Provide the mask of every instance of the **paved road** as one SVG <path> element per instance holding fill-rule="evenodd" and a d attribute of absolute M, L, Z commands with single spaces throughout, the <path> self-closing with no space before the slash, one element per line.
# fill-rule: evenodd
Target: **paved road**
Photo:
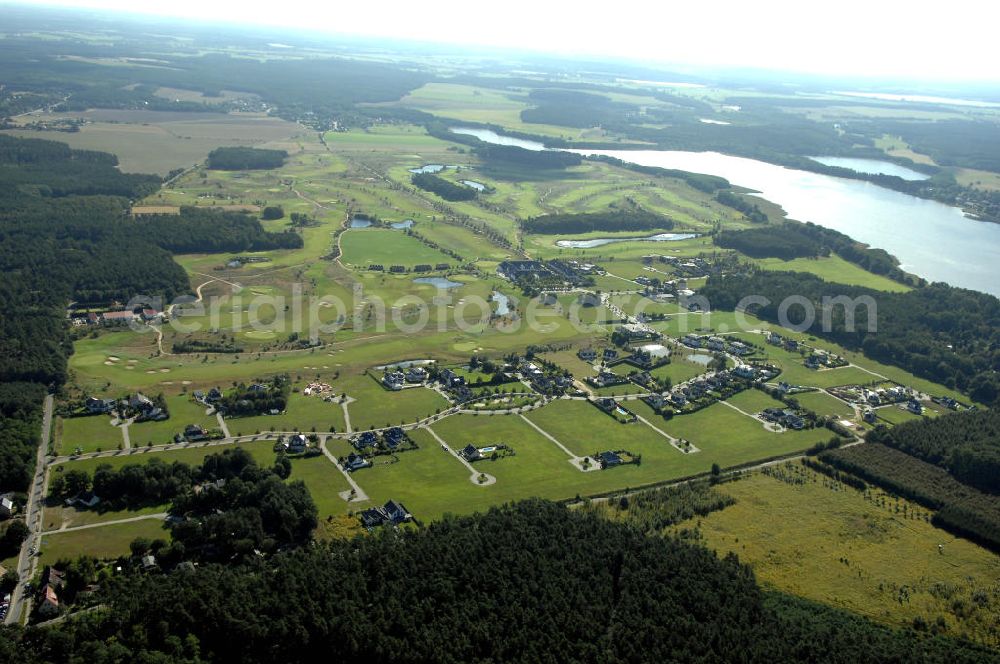
<path fill-rule="evenodd" d="M 487 486 L 496 483 L 496 478 L 490 474 L 482 473 L 473 467 L 471 463 L 460 454 L 453 449 L 435 432 L 429 427 L 425 425 L 423 428 L 441 445 L 443 449 L 460 461 L 470 472 L 470 482 L 479 486 Z M 485 476 L 485 481 L 479 482 L 480 476 Z"/>
<path fill-rule="evenodd" d="M 42 424 L 36 460 L 36 471 L 28 495 L 25 516 L 30 533 L 22 545 L 17 562 L 17 571 L 20 581 L 12 594 L 11 603 L 5 622 L 11 624 L 18 622 L 22 615 L 27 615 L 30 609 L 30 599 L 24 591 L 24 584 L 33 577 L 37 558 L 28 551 L 34 546 L 36 551 L 40 543 L 42 520 L 41 516 L 46 484 L 46 459 L 50 437 L 54 403 L 53 395 L 47 395 L 44 402 Z"/>

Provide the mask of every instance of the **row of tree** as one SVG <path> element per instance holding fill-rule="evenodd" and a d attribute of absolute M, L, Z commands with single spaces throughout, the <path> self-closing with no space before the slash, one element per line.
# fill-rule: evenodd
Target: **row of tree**
<path fill-rule="evenodd" d="M 271 232 L 264 230 L 259 220 L 244 213 L 215 210 L 206 207 L 184 206 L 178 215 L 151 215 L 140 218 L 137 222 L 144 236 L 159 247 L 175 253 L 206 253 L 260 251 L 301 248 L 303 244 L 302 236 L 293 231 Z"/>
<path fill-rule="evenodd" d="M 531 218 L 522 222 L 522 227 L 527 233 L 542 234 L 578 234 L 596 231 L 627 231 L 670 230 L 675 224 L 670 218 L 642 210 L 610 210 L 594 213 L 571 213 L 549 214 Z"/>
<path fill-rule="evenodd" d="M 945 470 L 885 445 L 873 443 L 823 452 L 817 457 L 820 461 L 857 476 L 931 509 L 937 510 L 932 519 L 934 525 L 977 542 L 994 550 L 1000 551 L 1000 498 L 980 491 L 958 481 Z"/>

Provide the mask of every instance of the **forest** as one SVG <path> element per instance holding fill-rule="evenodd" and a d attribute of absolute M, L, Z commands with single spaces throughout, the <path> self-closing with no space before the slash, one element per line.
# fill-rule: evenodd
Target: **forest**
<path fill-rule="evenodd" d="M 550 169 L 562 169 L 579 165 L 583 158 L 576 154 L 562 151 L 548 150 L 528 150 L 520 147 L 512 146 L 483 144 L 474 149 L 476 155 L 488 165 L 511 166 L 543 170 Z"/>
<path fill-rule="evenodd" d="M 673 220 L 657 214 L 641 210 L 612 210 L 604 212 L 592 213 L 575 213 L 549 214 L 531 218 L 522 222 L 522 227 L 526 232 L 536 234 L 580 234 L 595 231 L 606 231 L 610 232 L 625 231 L 670 230 L 675 226 Z"/>
<path fill-rule="evenodd" d="M 990 295 L 937 283 L 902 293 L 890 293 L 862 287 L 828 283 L 813 274 L 792 272 L 759 271 L 752 273 L 710 277 L 702 293 L 717 309 L 732 310 L 747 295 L 763 296 L 769 300 L 768 305 L 752 305 L 751 313 L 771 322 L 778 322 L 778 307 L 790 296 L 803 296 L 815 307 L 816 317 L 808 328 L 809 333 L 864 353 L 867 357 L 902 368 L 916 375 L 967 393 L 976 401 L 989 405 L 1000 403 L 1000 381 L 995 372 L 1000 344 L 1000 300 Z M 850 298 L 869 297 L 876 303 L 873 325 L 868 324 L 868 309 L 864 306 L 856 307 L 853 331 L 843 306 L 823 307 L 823 298 L 841 296 Z M 803 322 L 802 308 L 796 305 L 787 312 L 793 324 Z M 830 310 L 830 327 L 824 326 L 822 311 Z"/>
<path fill-rule="evenodd" d="M 457 184 L 435 175 L 428 173 L 419 173 L 411 176 L 411 182 L 419 188 L 436 194 L 442 198 L 449 201 L 463 201 L 476 199 L 477 191 L 471 187 Z"/>
<path fill-rule="evenodd" d="M 818 457 L 820 461 L 852 474 L 931 509 L 937 510 L 932 519 L 933 524 L 957 535 L 974 541 L 1000 553 L 1000 498 L 961 483 L 945 470 L 878 442 L 823 452 Z"/>
<path fill-rule="evenodd" d="M 767 215 L 761 211 L 759 207 L 756 203 L 752 203 L 744 197 L 729 191 L 721 191 L 716 194 L 715 199 L 720 203 L 740 212 L 749 220 L 756 223 L 766 223 L 768 219 Z"/>
<path fill-rule="evenodd" d="M 209 152 L 206 163 L 209 169 L 222 170 L 267 170 L 280 168 L 288 156 L 286 150 L 278 150 L 244 147 L 220 147 Z"/>
<path fill-rule="evenodd" d="M 44 660 L 55 664 L 122 661 L 171 662 L 237 661 L 242 663 L 341 661 L 388 662 L 701 662 L 866 661 L 965 664 L 995 657 L 989 650 L 956 640 L 885 628 L 860 617 L 760 589 L 751 570 L 730 554 L 721 560 L 706 549 L 668 538 L 650 537 L 627 525 L 537 500 L 492 509 L 486 514 L 444 520 L 419 530 L 409 529 L 291 548 L 272 557 L 247 557 L 242 564 L 208 564 L 167 574 L 123 574 L 108 579 L 99 599 L 109 609 L 87 612 L 48 628 L 5 627 L 0 633 L 0 659 L 15 664 Z"/>
<path fill-rule="evenodd" d="M 907 422 L 891 428 L 879 428 L 869 433 L 869 440 L 889 446 L 929 463 L 945 469 L 961 482 L 990 493 L 1000 494 L 1000 413 L 991 409 L 969 412 L 955 413 L 936 418 Z"/>
<path fill-rule="evenodd" d="M 143 235 L 156 245 L 173 253 L 206 253 L 258 251 L 301 248 L 303 244 L 302 236 L 292 230 L 278 233 L 265 231 L 259 220 L 242 212 L 231 212 L 202 207 L 183 206 L 178 215 L 149 215 L 138 218 L 137 223 Z"/>
<path fill-rule="evenodd" d="M 775 257 L 787 260 L 800 257 L 825 256 L 834 252 L 845 260 L 873 273 L 886 276 L 899 282 L 917 286 L 923 285 L 923 280 L 901 270 L 895 257 L 884 250 L 865 245 L 838 231 L 808 222 L 804 223 L 786 221 L 779 225 L 735 231 L 723 231 L 716 234 L 714 241 L 718 246 L 734 249 L 755 258 Z M 728 192 L 720 192 L 719 197 Z"/>

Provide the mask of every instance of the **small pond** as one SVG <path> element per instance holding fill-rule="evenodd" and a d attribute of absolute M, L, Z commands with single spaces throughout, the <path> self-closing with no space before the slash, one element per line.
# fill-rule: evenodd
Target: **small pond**
<path fill-rule="evenodd" d="M 453 281 L 444 277 L 420 277 L 413 280 L 416 284 L 427 284 L 432 285 L 439 289 L 449 289 L 461 287 L 464 283 Z"/>

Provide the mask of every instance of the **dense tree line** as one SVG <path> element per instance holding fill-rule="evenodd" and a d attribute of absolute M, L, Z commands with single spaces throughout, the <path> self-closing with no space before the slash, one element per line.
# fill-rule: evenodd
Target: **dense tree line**
<path fill-rule="evenodd" d="M 602 127 L 606 125 L 617 125 L 638 117 L 639 107 L 633 104 L 612 101 L 603 95 L 571 90 L 549 89 L 534 89 L 529 93 L 528 100 L 537 106 L 520 111 L 521 120 L 526 123 L 547 124 L 580 128 Z"/>
<path fill-rule="evenodd" d="M 994 494 L 1000 494 L 1000 412 L 992 410 L 979 410 L 970 412 L 953 413 L 942 417 L 907 422 L 891 428 L 882 427 L 872 430 L 867 439 L 892 447 L 924 461 L 946 469 L 960 482 Z"/>
<path fill-rule="evenodd" d="M 271 232 L 265 230 L 258 219 L 241 212 L 230 212 L 204 207 L 184 206 L 178 215 L 150 215 L 137 221 L 143 235 L 156 245 L 174 253 L 205 253 L 259 251 L 301 248 L 303 244 L 302 236 L 293 231 Z"/>
<path fill-rule="evenodd" d="M 645 166 L 625 161 L 606 155 L 592 155 L 587 157 L 588 160 L 607 163 L 617 167 L 652 176 L 673 178 L 682 180 L 694 188 L 707 193 L 712 193 L 722 189 L 726 189 L 731 186 L 728 180 L 718 176 L 650 166 Z"/>
<path fill-rule="evenodd" d="M 512 166 L 523 168 L 543 170 L 548 169 L 564 169 L 568 167 L 576 166 L 582 163 L 582 156 L 573 153 L 555 150 L 529 150 L 515 146 L 480 144 L 475 150 L 475 154 L 486 163 L 507 167 Z"/>
<path fill-rule="evenodd" d="M 671 230 L 674 226 L 673 220 L 657 214 L 641 210 L 609 210 L 605 212 L 591 213 L 579 213 L 551 214 L 530 218 L 522 222 L 522 227 L 527 233 L 542 234 L 578 234 L 596 231 L 626 231 Z"/>
<path fill-rule="evenodd" d="M 723 248 L 734 249 L 753 258 L 765 258 L 772 257 L 788 260 L 804 257 L 815 257 L 829 254 L 829 250 L 814 239 L 796 231 L 795 226 L 801 225 L 791 222 L 785 225 L 741 230 L 725 230 L 715 234 L 714 243 Z"/>
<path fill-rule="evenodd" d="M 832 252 L 872 273 L 886 276 L 897 281 L 914 285 L 922 285 L 923 281 L 900 270 L 898 262 L 893 256 L 884 250 L 870 247 L 856 241 L 844 234 L 809 222 L 805 223 L 786 221 L 779 225 L 735 231 L 720 231 L 714 238 L 716 244 L 721 247 L 735 249 L 749 256 L 757 258 L 775 257 L 787 260 L 802 257 L 825 256 Z"/>
<path fill-rule="evenodd" d="M 1000 498 L 983 492 L 959 482 L 945 470 L 882 444 L 872 443 L 820 453 L 819 460 L 884 488 L 896 494 L 937 511 L 932 518 L 932 524 L 974 541 L 1000 552 Z"/>
<path fill-rule="evenodd" d="M 1000 381 L 995 372 L 1000 356 L 1000 300 L 990 295 L 937 283 L 904 293 L 890 293 L 862 287 L 828 283 L 814 275 L 806 273 L 760 271 L 752 273 L 710 277 L 702 293 L 717 309 L 732 310 L 747 295 L 758 295 L 768 299 L 770 304 L 750 306 L 750 313 L 777 324 L 780 304 L 791 296 L 805 297 L 815 307 L 816 317 L 808 329 L 810 333 L 864 354 L 873 359 L 903 368 L 917 375 L 967 393 L 976 401 L 995 405 L 1000 397 Z M 856 307 L 853 332 L 847 322 L 845 308 L 841 306 L 824 307 L 823 298 L 839 296 L 851 298 L 870 297 L 877 305 L 873 325 L 869 329 L 868 310 L 865 306 Z M 787 311 L 791 324 L 803 322 L 802 307 L 794 306 Z M 831 311 L 829 328 L 823 324 L 823 313 L 828 307 Z"/>
<path fill-rule="evenodd" d="M 41 384 L 29 382 L 0 382 L 0 486 L 6 491 L 26 492 L 30 484 L 35 455 L 39 441 L 39 431 L 38 422 L 40 418 L 42 401 L 46 390 Z"/>
<path fill-rule="evenodd" d="M 672 487 L 666 487 L 609 497 L 607 501 L 599 504 L 597 511 L 613 519 L 624 521 L 648 534 L 660 534 L 668 527 L 691 519 L 697 516 L 704 516 L 734 504 L 735 499 L 718 491 L 707 482 L 691 482 Z M 592 509 L 596 506 L 591 504 Z"/>
<path fill-rule="evenodd" d="M 223 170 L 268 170 L 280 168 L 288 156 L 288 151 L 246 147 L 219 147 L 209 153 L 206 161 L 208 169 Z"/>
<path fill-rule="evenodd" d="M 421 189 L 434 193 L 444 199 L 450 201 L 464 201 L 476 199 L 477 194 L 476 190 L 471 187 L 457 184 L 433 174 L 429 173 L 419 173 L 411 176 L 411 183 Z"/>
<path fill-rule="evenodd" d="M 766 223 L 768 219 L 767 215 L 761 211 L 759 207 L 756 203 L 752 203 L 744 197 L 730 191 L 720 191 L 714 196 L 719 203 L 741 212 L 746 218 L 755 223 Z"/>
<path fill-rule="evenodd" d="M 286 409 L 287 401 L 291 391 L 291 385 L 288 376 L 276 376 L 268 384 L 258 383 L 248 385 L 241 383 L 224 394 L 218 405 L 218 409 L 228 417 L 234 417 L 267 414 L 273 410 L 282 412 Z"/>
<path fill-rule="evenodd" d="M 731 555 L 719 560 L 709 551 L 676 540 L 648 537 L 636 529 L 538 500 L 492 510 L 486 515 L 446 519 L 421 531 L 405 531 L 299 548 L 270 558 L 249 559 L 242 565 L 211 565 L 164 575 L 121 575 L 111 580 L 102 601 L 109 609 L 84 613 L 47 629 L 7 627 L 0 634 L 0 657 L 12 664 L 40 661 L 62 663 L 120 661 L 284 663 L 326 661 L 405 662 L 631 662 L 698 661 L 729 662 L 822 661 L 852 663 L 860 661 L 966 664 L 995 657 L 991 651 L 958 641 L 894 631 L 840 611 L 759 590 L 751 570 Z"/>

